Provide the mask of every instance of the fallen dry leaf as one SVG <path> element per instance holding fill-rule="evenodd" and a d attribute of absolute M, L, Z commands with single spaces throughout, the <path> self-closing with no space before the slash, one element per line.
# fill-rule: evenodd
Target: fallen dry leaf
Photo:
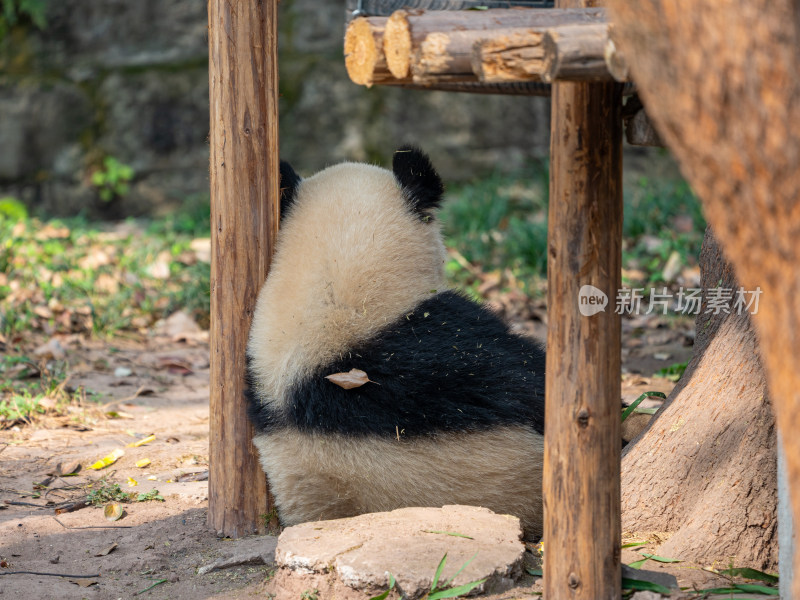
<path fill-rule="evenodd" d="M 151 464 L 151 460 L 147 458 L 143 458 L 135 462 L 135 466 L 139 468 L 143 468 Z"/>
<path fill-rule="evenodd" d="M 123 507 L 118 503 L 110 503 L 104 507 L 104 516 L 106 520 L 111 521 L 116 521 L 122 518 L 124 511 Z"/>
<path fill-rule="evenodd" d="M 133 487 L 138 486 L 138 481 L 130 477 L 128 477 L 127 480 L 127 484 L 129 487 Z"/>
<path fill-rule="evenodd" d="M 107 467 L 114 463 L 125 454 L 124 450 L 118 448 L 108 455 L 99 460 L 92 464 L 89 468 L 96 470 L 102 469 Z"/>
<path fill-rule="evenodd" d="M 99 557 L 108 555 L 118 547 L 118 543 L 113 543 L 112 545 L 94 554 L 95 557 Z"/>
<path fill-rule="evenodd" d="M 149 443 L 155 441 L 156 437 L 154 434 L 150 434 L 150 435 L 140 440 L 127 444 L 127 447 L 131 447 L 135 448 Z"/>
<path fill-rule="evenodd" d="M 337 373 L 326 376 L 325 378 L 344 389 L 350 389 L 362 386 L 371 381 L 366 372 L 355 368 L 347 372 Z"/>
<path fill-rule="evenodd" d="M 209 477 L 209 470 L 199 472 L 189 473 L 182 474 L 175 478 L 176 483 L 177 482 L 207 481 Z"/>
<path fill-rule="evenodd" d="M 68 579 L 68 581 L 81 587 L 89 587 L 98 583 L 98 580 L 88 579 Z"/>
<path fill-rule="evenodd" d="M 48 342 L 40 346 L 33 351 L 33 354 L 38 357 L 49 358 L 60 360 L 64 358 L 66 354 L 65 350 L 57 338 L 51 338 Z"/>
<path fill-rule="evenodd" d="M 72 475 L 76 473 L 80 470 L 81 466 L 78 461 L 73 461 L 67 462 L 58 463 L 56 467 L 54 472 L 50 474 L 62 477 Z"/>

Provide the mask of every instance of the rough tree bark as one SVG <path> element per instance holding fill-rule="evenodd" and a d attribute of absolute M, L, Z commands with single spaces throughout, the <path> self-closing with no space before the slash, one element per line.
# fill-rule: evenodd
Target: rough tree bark
<path fill-rule="evenodd" d="M 710 564 L 716 560 L 726 566 L 731 558 L 736 565 L 773 569 L 777 564 L 776 498 L 776 446 L 774 421 L 768 401 L 766 379 L 759 357 L 756 337 L 747 310 L 736 310 L 737 294 L 733 292 L 727 312 L 714 313 L 705 301 L 696 320 L 697 334 L 693 356 L 684 375 L 651 425 L 625 451 L 622 464 L 622 530 L 641 533 L 668 532 L 672 536 L 657 550 L 657 554 Z M 709 230 L 706 234 L 701 255 L 703 297 L 708 299 L 711 288 L 739 290 L 734 273 Z"/>
<path fill-rule="evenodd" d="M 623 0 L 608 0 L 609 20 L 614 23 L 614 40 L 628 60 L 632 78 L 662 138 L 675 153 L 688 180 L 703 201 L 706 215 L 744 287 L 750 289 L 760 286 L 763 291 L 759 313 L 754 319 L 778 427 L 782 431 L 795 523 L 800 521 L 800 371 L 796 368 L 800 349 L 800 180 L 800 39 L 798 33 L 797 0 L 644 0 L 632 4 Z M 794 597 L 800 597 L 800 576 L 794 579 Z M 795 556 L 795 571 L 800 571 L 800 551 Z"/>

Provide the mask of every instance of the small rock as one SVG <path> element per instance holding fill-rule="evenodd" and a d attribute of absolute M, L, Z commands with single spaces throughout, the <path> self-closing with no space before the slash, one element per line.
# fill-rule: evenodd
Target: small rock
<path fill-rule="evenodd" d="M 405 508 L 383 513 L 366 514 L 351 518 L 307 523 L 287 528 L 280 536 L 276 553 L 276 562 L 280 569 L 270 584 L 278 597 L 299 597 L 304 589 L 328 590 L 322 597 L 363 598 L 365 594 L 375 595 L 387 589 L 390 572 L 396 580 L 398 593 L 411 600 L 430 592 L 433 577 L 443 556 L 448 556 L 440 581 L 447 581 L 472 558 L 470 563 L 455 577 L 453 585 L 457 586 L 483 579 L 487 580 L 475 591 L 495 593 L 509 589 L 522 574 L 525 548 L 521 540 L 521 528 L 517 517 L 496 514 L 487 509 L 467 506 L 445 506 L 441 508 Z"/>
<path fill-rule="evenodd" d="M 179 310 L 167 317 L 158 327 L 158 333 L 164 335 L 172 337 L 183 336 L 189 336 L 200 333 L 202 331 L 198 324 L 186 313 Z"/>
<path fill-rule="evenodd" d="M 658 593 L 650 591 L 639 591 L 634 593 L 630 600 L 662 600 L 668 598 L 668 596 L 664 596 Z"/>
<path fill-rule="evenodd" d="M 130 368 L 124 367 L 117 367 L 114 372 L 114 376 L 118 378 L 124 378 L 129 376 L 134 372 Z"/>

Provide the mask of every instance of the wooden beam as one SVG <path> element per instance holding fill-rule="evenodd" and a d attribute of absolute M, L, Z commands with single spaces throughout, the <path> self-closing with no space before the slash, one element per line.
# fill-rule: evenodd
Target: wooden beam
<path fill-rule="evenodd" d="M 544 545 L 548 558 L 544 562 L 544 596 L 550 600 L 617 600 L 620 596 L 620 316 L 615 311 L 615 300 L 621 281 L 622 196 L 621 169 L 621 84 L 611 83 L 585 83 L 561 82 L 553 83 L 548 251 L 548 326 L 546 378 L 546 415 L 543 484 L 544 516 Z M 592 297 L 607 300 L 604 310 L 591 315 Z M 559 7 L 580 5 L 562 0 Z"/>
<path fill-rule="evenodd" d="M 556 29 L 552 28 L 546 32 L 543 39 L 544 59 L 543 81 L 550 82 L 557 80 L 598 81 L 610 81 L 614 79 L 606 66 L 605 51 L 608 40 L 608 23 L 568 26 Z"/>
<path fill-rule="evenodd" d="M 390 71 L 398 80 L 411 76 L 414 82 L 421 83 L 436 81 L 475 81 L 479 79 L 473 68 L 473 45 L 480 40 L 492 37 L 504 39 L 515 33 L 529 35 L 539 40 L 547 28 L 561 25 L 598 22 L 604 21 L 604 11 L 600 9 L 572 10 L 541 9 L 497 9 L 482 11 L 413 11 L 399 10 L 392 14 L 386 24 L 383 40 L 387 64 Z"/>
<path fill-rule="evenodd" d="M 210 167 L 211 219 L 210 439 L 208 524 L 221 535 L 235 537 L 265 531 L 265 514 L 271 513 L 266 479 L 251 441 L 252 429 L 247 417 L 244 390 L 245 353 L 251 318 L 259 289 L 266 276 L 278 227 L 279 211 L 277 76 L 277 0 L 243 0 L 233 3 L 223 0 L 209 0 Z"/>
<path fill-rule="evenodd" d="M 566 20 L 543 30 L 539 28 L 495 30 L 483 33 L 483 37 L 474 42 L 472 54 L 472 69 L 479 80 L 486 82 L 510 82 L 539 81 L 549 83 L 557 80 L 588 81 L 626 81 L 627 71 L 622 57 L 617 51 L 609 37 L 609 25 L 603 20 L 571 23 Z M 584 11 L 574 10 L 578 14 Z"/>

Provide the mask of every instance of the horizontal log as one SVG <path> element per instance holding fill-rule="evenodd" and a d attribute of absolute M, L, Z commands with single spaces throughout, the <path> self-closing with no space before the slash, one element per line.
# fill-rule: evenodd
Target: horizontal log
<path fill-rule="evenodd" d="M 627 81 L 627 68 L 623 58 L 609 38 L 609 25 L 604 22 L 585 22 L 578 24 L 566 24 L 549 28 L 543 32 L 534 30 L 506 32 L 500 31 L 475 43 L 472 59 L 472 68 L 481 81 L 489 82 L 528 81 L 542 81 L 548 83 L 560 80 L 585 81 Z"/>
<path fill-rule="evenodd" d="M 348 74 L 355 83 L 369 87 L 374 84 L 393 85 L 419 89 L 536 95 L 548 95 L 550 90 L 542 82 L 558 80 L 606 81 L 627 79 L 627 65 L 609 37 L 610 26 L 606 23 L 603 8 L 586 9 L 501 9 L 481 11 L 397 11 L 389 17 L 359 17 L 352 20 L 345 35 L 345 62 Z"/>
<path fill-rule="evenodd" d="M 601 81 L 614 80 L 607 68 L 605 60 L 605 50 L 608 39 L 608 23 L 601 24 L 578 25 L 549 29 L 545 34 L 542 42 L 544 58 L 543 63 L 542 80 L 549 83 L 556 80 Z"/>
<path fill-rule="evenodd" d="M 398 79 L 411 78 L 418 83 L 430 83 L 436 81 L 478 81 L 473 69 L 472 54 L 475 43 L 486 38 L 511 35 L 515 30 L 541 38 L 546 30 L 552 27 L 570 24 L 605 22 L 605 12 L 602 8 L 586 9 L 515 9 L 511 8 L 480 11 L 397 11 L 390 16 L 386 24 L 383 39 L 387 65 L 391 73 Z"/>

